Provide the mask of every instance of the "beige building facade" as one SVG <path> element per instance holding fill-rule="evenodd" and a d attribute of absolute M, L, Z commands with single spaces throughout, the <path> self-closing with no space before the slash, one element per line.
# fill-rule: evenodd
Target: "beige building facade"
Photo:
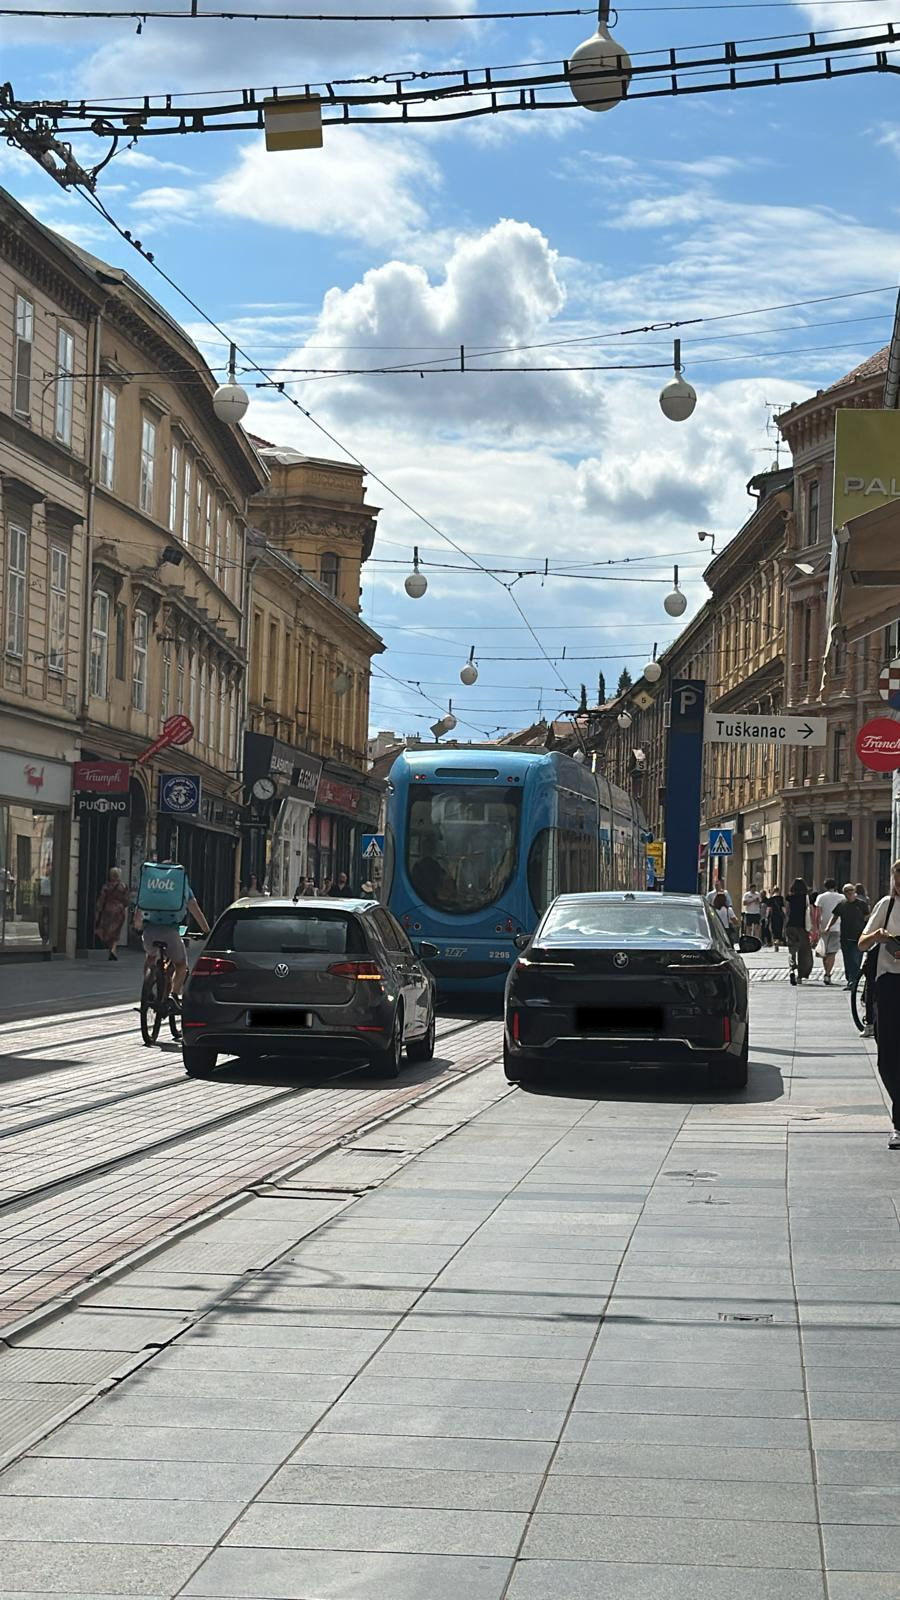
<path fill-rule="evenodd" d="M 78 756 L 83 683 L 83 635 L 89 493 L 90 364 L 102 293 L 82 272 L 65 245 L 0 190 L 0 659 L 0 957 L 74 951 L 76 875 L 71 859 L 77 844 L 71 825 L 72 763 Z"/>
<path fill-rule="evenodd" d="M 244 764 L 245 792 L 253 814 L 245 856 L 244 881 L 252 871 L 274 893 L 290 893 L 309 875 L 322 890 L 344 873 L 353 888 L 368 876 L 362 855 L 362 837 L 378 832 L 380 785 L 367 779 L 367 742 L 371 659 L 385 649 L 382 640 L 360 618 L 360 573 L 374 540 L 378 509 L 366 503 L 363 471 L 339 462 L 308 458 L 293 450 L 256 441 L 270 481 L 251 507 L 256 530 L 251 536 L 248 561 L 249 666 Z"/>

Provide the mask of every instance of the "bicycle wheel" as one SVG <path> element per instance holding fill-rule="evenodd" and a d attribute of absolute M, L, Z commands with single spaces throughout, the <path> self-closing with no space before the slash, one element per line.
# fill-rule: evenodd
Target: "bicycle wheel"
<path fill-rule="evenodd" d="M 182 1041 L 182 1022 L 180 1002 L 170 995 L 168 1003 L 168 1018 L 170 1030 L 173 1038 L 177 1043 Z"/>
<path fill-rule="evenodd" d="M 142 988 L 140 1006 L 140 1021 L 142 1037 L 145 1045 L 152 1045 L 157 1041 L 166 1005 L 166 988 L 162 973 L 157 966 L 146 978 Z"/>
<path fill-rule="evenodd" d="M 851 991 L 850 1003 L 853 1022 L 860 1033 L 864 1033 L 866 1025 L 866 1017 L 868 1006 L 868 983 L 865 971 L 861 970 L 857 976 Z"/>

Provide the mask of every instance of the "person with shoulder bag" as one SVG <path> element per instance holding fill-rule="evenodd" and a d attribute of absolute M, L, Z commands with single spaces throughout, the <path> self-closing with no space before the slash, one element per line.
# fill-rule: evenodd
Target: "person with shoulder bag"
<path fill-rule="evenodd" d="M 892 864 L 891 894 L 880 899 L 873 908 L 865 928 L 859 939 L 859 948 L 865 958 L 865 969 L 875 996 L 875 1030 L 877 1042 L 877 1060 L 879 1075 L 891 1100 L 892 1130 L 888 1143 L 889 1150 L 900 1150 L 900 859 Z"/>
<path fill-rule="evenodd" d="M 790 981 L 792 985 L 800 984 L 811 975 L 813 967 L 813 957 L 810 936 L 812 925 L 812 916 L 807 885 L 802 878 L 796 878 L 791 885 L 786 901 L 785 913 L 786 927 L 786 938 L 790 961 Z"/>

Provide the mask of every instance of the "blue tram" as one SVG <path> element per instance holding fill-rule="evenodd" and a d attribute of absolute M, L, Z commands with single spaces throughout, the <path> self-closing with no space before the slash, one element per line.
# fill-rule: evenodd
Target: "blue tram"
<path fill-rule="evenodd" d="M 390 908 L 412 937 L 433 942 L 439 953 L 427 962 L 445 992 L 500 992 L 516 952 L 515 935 L 530 931 L 556 894 L 596 888 L 646 888 L 645 820 L 638 804 L 628 795 L 566 754 L 491 748 L 439 748 L 404 752 L 390 772 L 385 847 L 384 893 Z"/>

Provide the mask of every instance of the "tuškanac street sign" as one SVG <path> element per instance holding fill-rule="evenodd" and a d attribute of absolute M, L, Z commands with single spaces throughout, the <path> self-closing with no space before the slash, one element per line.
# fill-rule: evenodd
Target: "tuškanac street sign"
<path fill-rule="evenodd" d="M 825 718 L 810 718 L 775 714 L 707 713 L 704 720 L 704 739 L 708 742 L 723 742 L 732 744 L 771 743 L 778 745 L 825 746 L 827 741 L 827 722 Z"/>

